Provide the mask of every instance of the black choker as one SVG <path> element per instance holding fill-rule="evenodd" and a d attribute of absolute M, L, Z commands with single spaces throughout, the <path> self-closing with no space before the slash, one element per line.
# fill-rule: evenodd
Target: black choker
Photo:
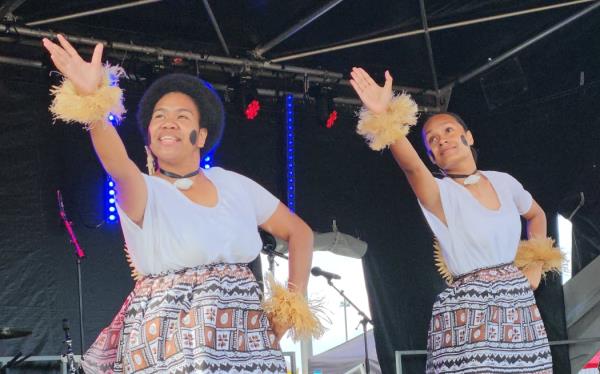
<path fill-rule="evenodd" d="M 480 179 L 481 178 L 479 174 L 477 168 L 475 171 L 470 174 L 453 174 L 445 173 L 446 176 L 451 178 L 454 179 L 460 179 L 464 178 L 463 184 L 465 185 L 469 185 L 476 184 Z"/>
<path fill-rule="evenodd" d="M 200 169 L 195 170 L 195 171 L 185 175 L 181 175 L 167 171 L 161 168 L 159 168 L 160 173 L 170 178 L 177 179 L 173 183 L 175 187 L 181 190 L 186 190 L 192 187 L 193 182 L 190 178 L 199 174 L 200 173 Z"/>
<path fill-rule="evenodd" d="M 447 176 L 454 179 L 465 178 L 466 178 L 477 173 L 478 172 L 477 168 L 475 171 L 469 174 L 455 174 L 443 173 Z"/>
<path fill-rule="evenodd" d="M 175 173 L 170 172 L 165 170 L 161 168 L 159 168 L 159 171 L 164 175 L 171 178 L 178 179 L 185 178 L 189 178 L 199 174 L 200 173 L 200 169 L 195 170 L 195 171 L 188 174 L 182 176 Z"/>

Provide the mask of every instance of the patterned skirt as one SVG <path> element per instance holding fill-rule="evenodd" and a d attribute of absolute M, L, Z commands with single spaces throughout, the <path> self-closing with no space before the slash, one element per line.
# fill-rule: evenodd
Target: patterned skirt
<path fill-rule="evenodd" d="M 213 264 L 155 276 L 148 276 L 139 281 L 110 325 L 104 329 L 84 356 L 84 369 L 86 373 L 233 373 L 286 373 L 286 366 L 281 352 L 274 342 L 275 337 L 269 326 L 269 322 L 261 307 L 259 297 L 261 290 L 250 270 L 245 264 Z"/>
<path fill-rule="evenodd" d="M 475 271 L 458 277 L 453 284 L 440 294 L 434 304 L 428 337 L 428 352 L 426 370 L 428 374 L 443 373 L 552 373 L 552 360 L 545 329 L 530 286 L 523 274 L 512 263 Z"/>

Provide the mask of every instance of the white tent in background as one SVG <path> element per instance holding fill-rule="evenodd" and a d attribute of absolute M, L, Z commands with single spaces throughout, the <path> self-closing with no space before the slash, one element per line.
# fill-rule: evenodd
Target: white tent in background
<path fill-rule="evenodd" d="M 332 231 L 324 233 L 314 232 L 314 244 L 313 251 L 328 251 L 340 255 L 348 257 L 360 259 L 366 254 L 368 246 L 367 243 L 348 234 L 341 233 L 338 229 L 336 220 L 332 221 Z M 288 251 L 288 243 L 269 234 L 264 234 L 263 241 L 263 252 L 268 247 L 277 253 L 285 255 Z M 268 252 L 263 253 L 268 254 Z"/>
<path fill-rule="evenodd" d="M 310 374 L 314 373 L 331 374 L 344 374 L 354 369 L 362 363 L 364 363 L 364 342 L 363 333 L 346 342 L 310 358 L 308 368 Z M 375 374 L 381 374 L 381 369 L 378 362 L 373 333 L 372 329 L 367 331 L 367 340 L 370 368 L 370 373 Z"/>
<path fill-rule="evenodd" d="M 600 351 L 598 351 L 594 356 L 578 373 L 579 374 L 596 374 L 600 372 L 599 367 L 600 369 Z"/>

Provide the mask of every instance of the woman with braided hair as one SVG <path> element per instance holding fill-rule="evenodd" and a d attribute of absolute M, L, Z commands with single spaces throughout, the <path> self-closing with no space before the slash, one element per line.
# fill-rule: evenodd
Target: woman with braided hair
<path fill-rule="evenodd" d="M 363 104 L 357 131 L 367 139 L 372 149 L 379 150 L 389 147 L 397 163 L 404 173 L 439 244 L 442 260 L 450 273 L 451 285 L 438 296 L 434 304 L 427 340 L 427 373 L 552 373 L 552 360 L 544 325 L 537 308 L 532 290 L 539 284 L 544 264 L 540 257 L 534 257 L 523 270 L 528 277 L 514 264 L 521 233 L 520 215 L 527 221 L 527 232 L 530 242 L 551 253 L 557 252 L 546 238 L 546 218 L 542 209 L 518 181 L 507 173 L 478 170 L 473 149 L 474 137 L 460 117 L 451 113 L 441 113 L 429 117 L 423 125 L 422 136 L 429 158 L 445 175 L 442 179 L 435 178 L 405 136 L 410 128 L 417 123 L 417 107 L 407 94 L 393 96 L 391 74 L 386 72 L 384 86 L 377 85 L 364 69 L 353 67 L 351 83 Z"/>
<path fill-rule="evenodd" d="M 54 100 L 50 109 L 57 119 L 85 124 L 89 130 L 95 150 L 104 168 L 116 183 L 119 215 L 130 258 L 140 279 L 111 324 L 103 330 L 85 356 L 84 369 L 88 373 L 285 373 L 287 369 L 277 342 L 288 329 L 296 337 L 319 333 L 321 326 L 312 314 L 304 297 L 311 263 L 313 235 L 311 229 L 268 191 L 250 179 L 222 168 L 200 169 L 201 154 L 207 153 L 217 145 L 223 131 L 224 113 L 220 97 L 201 80 L 191 75 L 171 74 L 158 79 L 146 91 L 139 106 L 138 121 L 150 154 L 149 175 L 142 173 L 128 156 L 123 143 L 114 128 L 106 123 L 109 112 L 118 117 L 124 113 L 120 88 L 111 84 L 119 70 L 101 65 L 103 45 L 97 44 L 90 62 L 84 61 L 66 39 L 58 35 L 58 45 L 47 39 L 42 40 L 57 68 L 65 78 L 61 86 L 53 88 Z M 257 226 L 289 242 L 289 290 L 275 284 L 272 300 L 260 305 L 261 290 L 246 264 L 257 257 L 262 246 Z"/>

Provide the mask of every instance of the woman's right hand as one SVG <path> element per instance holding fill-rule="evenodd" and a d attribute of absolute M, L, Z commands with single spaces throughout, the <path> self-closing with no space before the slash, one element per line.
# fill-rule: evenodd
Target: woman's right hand
<path fill-rule="evenodd" d="M 388 70 L 385 73 L 385 82 L 383 86 L 379 86 L 364 69 L 355 67 L 351 70 L 351 76 L 350 83 L 360 98 L 364 106 L 373 113 L 381 113 L 385 111 L 388 106 L 393 95 L 392 88 L 393 79 Z"/>
<path fill-rule="evenodd" d="M 281 339 L 282 339 L 291 326 L 285 326 L 279 325 L 275 323 L 271 320 L 269 320 L 270 326 L 272 331 L 275 336 L 274 344 L 278 347 L 279 347 Z"/>
<path fill-rule="evenodd" d="M 78 93 L 82 95 L 90 95 L 97 91 L 102 82 L 104 72 L 101 60 L 102 60 L 103 45 L 99 43 L 96 45 L 90 62 L 83 60 L 72 45 L 59 33 L 58 38 L 60 45 L 58 45 L 46 38 L 43 39 L 43 44 L 50 54 L 53 62 L 58 70 L 73 83 Z"/>
<path fill-rule="evenodd" d="M 531 287 L 534 292 L 538 288 L 542 278 L 543 273 L 542 269 L 543 265 L 543 261 L 536 261 L 528 265 L 524 268 L 523 267 L 522 272 L 528 280 Z"/>

